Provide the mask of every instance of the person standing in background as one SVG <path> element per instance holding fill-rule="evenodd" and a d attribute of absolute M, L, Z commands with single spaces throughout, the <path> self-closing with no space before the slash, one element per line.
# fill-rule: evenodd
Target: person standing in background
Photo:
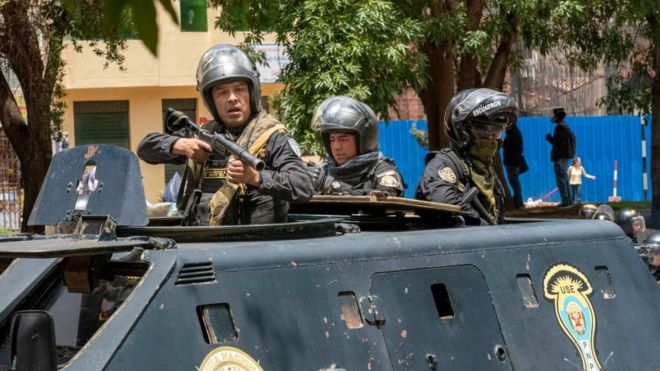
<path fill-rule="evenodd" d="M 523 160 L 523 140 L 522 135 L 515 122 L 506 129 L 506 136 L 503 143 L 503 163 L 506 169 L 507 177 L 513 192 L 513 204 L 516 209 L 523 207 L 521 186 L 519 178 L 521 171 Z"/>
<path fill-rule="evenodd" d="M 572 164 L 567 171 L 569 178 L 571 201 L 572 204 L 579 203 L 581 202 L 581 195 L 582 175 L 589 179 L 595 180 L 597 176 L 589 175 L 582 166 L 580 157 L 575 157 L 572 162 Z"/>
<path fill-rule="evenodd" d="M 551 120 L 556 125 L 553 136 L 549 132 L 546 136 L 547 141 L 552 144 L 551 156 L 551 160 L 554 164 L 554 169 L 557 186 L 561 196 L 561 202 L 559 206 L 568 206 L 571 204 L 568 174 L 569 161 L 575 156 L 576 144 L 575 136 L 564 120 L 566 113 L 564 108 L 554 108 Z"/>

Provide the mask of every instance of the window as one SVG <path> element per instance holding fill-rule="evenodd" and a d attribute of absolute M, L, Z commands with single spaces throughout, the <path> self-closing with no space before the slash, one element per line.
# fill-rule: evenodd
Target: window
<path fill-rule="evenodd" d="M 147 263 L 111 261 L 101 268 L 98 276 L 104 278 L 92 279 L 94 283 L 87 292 L 77 292 L 74 288 L 77 275 L 67 286 L 66 272 L 69 268 L 63 263 L 42 281 L 38 285 L 35 289 L 25 297 L 29 298 L 16 310 L 47 310 L 52 317 L 54 325 L 56 344 L 56 352 L 59 366 L 65 364 L 73 358 L 122 305 L 141 280 L 148 267 Z M 0 335 L 5 340 L 8 335 L 10 321 L 6 321 L 0 329 Z M 0 360 L 0 369 L 3 364 Z M 5 349 L 0 349 L 1 354 Z"/>
<path fill-rule="evenodd" d="M 78 146 L 89 144 L 109 144 L 119 146 L 130 150 L 129 139 L 129 105 L 128 101 L 86 101 L 82 102 L 74 102 L 75 145 Z"/>
<path fill-rule="evenodd" d="M 181 32 L 207 32 L 207 7 L 206 0 L 181 0 L 180 3 L 181 25 Z"/>

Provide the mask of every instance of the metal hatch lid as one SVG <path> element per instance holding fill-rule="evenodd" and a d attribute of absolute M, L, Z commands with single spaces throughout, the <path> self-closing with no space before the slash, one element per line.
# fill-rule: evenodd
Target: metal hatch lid
<path fill-rule="evenodd" d="M 358 210 L 376 214 L 392 212 L 406 212 L 427 213 L 431 212 L 441 214 L 457 214 L 461 212 L 460 206 L 449 204 L 382 195 L 353 196 L 347 195 L 316 195 L 307 203 L 291 203 L 291 208 L 296 211 L 303 211 L 316 210 L 322 213 L 332 213 L 343 214 L 356 212 Z"/>
<path fill-rule="evenodd" d="M 171 239 L 179 243 L 187 242 L 252 241 L 267 241 L 326 237 L 338 235 L 342 218 L 324 218 L 315 220 L 283 223 L 216 226 L 158 226 L 136 227 L 122 227 L 117 229 L 117 236 L 122 237 L 138 236 L 157 237 Z"/>
<path fill-rule="evenodd" d="M 74 147 L 56 154 L 53 158 L 28 221 L 28 225 L 55 225 L 58 221 L 67 219 L 74 211 L 78 211 L 83 215 L 110 216 L 120 225 L 146 225 L 148 221 L 146 210 L 146 201 L 137 156 L 124 148 L 103 144 Z M 93 163 L 94 169 L 94 187 L 89 191 L 82 190 L 83 179 Z"/>
<path fill-rule="evenodd" d="M 147 247 L 151 245 L 150 241 L 134 240 L 122 240 L 104 241 L 81 239 L 53 238 L 51 239 L 42 239 L 0 244 L 0 257 L 7 258 L 45 258 L 64 257 L 96 255 L 130 251 L 135 247 Z"/>

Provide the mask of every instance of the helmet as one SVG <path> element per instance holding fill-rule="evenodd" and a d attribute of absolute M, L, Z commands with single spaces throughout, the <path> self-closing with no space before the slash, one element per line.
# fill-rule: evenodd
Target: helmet
<path fill-rule="evenodd" d="M 643 246 L 657 250 L 660 249 L 660 232 L 654 232 L 656 233 L 649 234 L 646 238 L 642 244 L 642 246 Z"/>
<path fill-rule="evenodd" d="M 592 216 L 592 219 L 601 220 L 614 221 L 614 212 L 610 205 L 604 204 L 599 206 L 598 207 Z"/>
<path fill-rule="evenodd" d="M 580 208 L 579 213 L 579 218 L 584 219 L 592 219 L 597 209 L 597 207 L 593 204 L 585 204 Z"/>
<path fill-rule="evenodd" d="M 254 64 L 247 54 L 235 46 L 224 44 L 219 44 L 212 47 L 205 52 L 200 59 L 198 66 L 196 78 L 197 80 L 197 90 L 202 94 L 204 102 L 207 108 L 212 114 L 216 121 L 221 122 L 211 94 L 211 88 L 217 84 L 229 82 L 236 80 L 246 80 L 249 87 L 251 111 L 252 116 L 261 111 L 261 95 L 259 78 L 259 74 Z"/>
<path fill-rule="evenodd" d="M 321 132 L 324 144 L 329 155 L 332 154 L 330 146 L 329 133 L 336 132 L 347 132 L 356 135 L 356 139 L 359 144 L 359 154 L 378 151 L 378 130 L 377 117 L 371 108 L 366 104 L 349 97 L 343 96 L 335 96 L 326 99 L 318 106 L 314 113 L 311 125 L 313 129 Z"/>
<path fill-rule="evenodd" d="M 636 210 L 632 209 L 625 208 L 620 211 L 616 216 L 614 222 L 621 227 L 625 234 L 633 238 L 637 236 L 640 233 L 645 231 L 645 221 L 643 216 L 639 214 Z"/>
<path fill-rule="evenodd" d="M 471 142 L 470 127 L 476 125 L 499 126 L 502 131 L 511 124 L 517 121 L 518 110 L 516 101 L 506 94 L 495 90 L 484 88 L 470 89 L 461 91 L 452 98 L 445 112 L 444 122 L 449 138 L 458 150 L 464 151 L 468 148 Z"/>

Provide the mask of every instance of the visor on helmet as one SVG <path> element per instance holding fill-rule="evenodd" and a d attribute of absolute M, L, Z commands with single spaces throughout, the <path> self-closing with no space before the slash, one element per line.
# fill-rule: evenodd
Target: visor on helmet
<path fill-rule="evenodd" d="M 505 126 L 491 122 L 478 120 L 472 120 L 468 125 L 468 129 L 472 135 L 476 138 L 487 139 L 501 139 L 502 137 Z"/>
<path fill-rule="evenodd" d="M 645 223 L 645 219 L 642 215 L 638 215 L 631 218 L 631 227 L 632 231 L 631 231 L 634 236 L 636 236 L 640 233 L 644 232 L 646 229 Z"/>

